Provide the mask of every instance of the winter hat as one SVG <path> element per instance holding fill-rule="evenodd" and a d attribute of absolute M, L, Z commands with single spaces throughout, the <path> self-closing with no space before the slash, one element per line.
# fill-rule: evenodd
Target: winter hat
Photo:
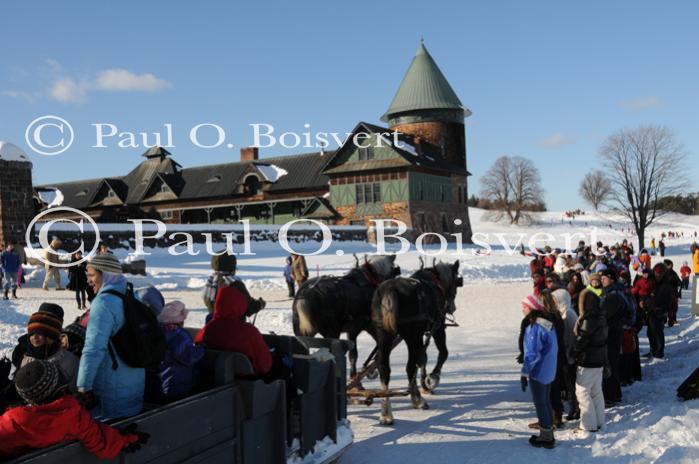
<path fill-rule="evenodd" d="M 36 312 L 30 316 L 27 328 L 27 333 L 30 335 L 35 333 L 39 333 L 54 340 L 58 340 L 61 334 L 62 328 L 62 321 L 52 314 L 44 312 Z"/>
<path fill-rule="evenodd" d="M 211 268 L 215 271 L 219 272 L 223 272 L 234 273 L 236 270 L 237 262 L 237 258 L 233 255 L 226 253 L 219 255 L 213 255 L 211 259 Z"/>
<path fill-rule="evenodd" d="M 117 258 L 110 254 L 105 254 L 103 255 L 96 255 L 89 259 L 87 266 L 99 271 L 113 274 L 120 275 L 123 273 L 121 265 Z"/>
<path fill-rule="evenodd" d="M 541 311 L 544 309 L 537 298 L 533 295 L 528 295 L 521 301 L 522 305 L 528 308 L 533 311 L 535 310 L 537 311 Z"/>
<path fill-rule="evenodd" d="M 688 266 L 688 261 L 683 261 L 683 266 Z"/>
<path fill-rule="evenodd" d="M 60 387 L 64 385 L 65 383 L 56 364 L 49 361 L 37 360 L 29 363 L 17 371 L 14 380 L 17 392 L 24 400 L 33 405 L 38 405 L 43 403 L 52 398 Z"/>
<path fill-rule="evenodd" d="M 660 277 L 664 276 L 667 270 L 667 268 L 664 263 L 657 263 L 653 268 L 653 272 L 656 276 L 660 276 Z"/>
<path fill-rule="evenodd" d="M 61 245 L 62 247 L 62 242 L 60 239 L 56 238 L 51 241 L 50 246 L 52 248 L 55 250 L 57 250 Z"/>
<path fill-rule="evenodd" d="M 573 269 L 577 271 L 581 271 L 585 268 L 584 267 L 581 263 L 576 263 L 573 268 Z"/>
<path fill-rule="evenodd" d="M 600 272 L 600 276 L 605 276 L 613 280 L 616 280 L 616 274 L 613 269 L 608 268 Z"/>
<path fill-rule="evenodd" d="M 63 322 L 64 318 L 64 311 L 62 307 L 56 304 L 44 302 L 39 306 L 38 313 L 45 313 L 50 314 L 54 316 L 62 322 Z"/>
<path fill-rule="evenodd" d="M 601 275 L 598 273 L 596 272 L 589 275 L 588 280 L 590 282 L 594 280 L 598 280 L 601 281 Z"/>
<path fill-rule="evenodd" d="M 176 300 L 166 304 L 163 310 L 158 317 L 158 321 L 163 325 L 170 324 L 181 324 L 186 320 L 188 312 L 186 308 L 184 303 L 178 300 Z"/>
<path fill-rule="evenodd" d="M 140 302 L 149 307 L 156 317 L 162 312 L 164 305 L 164 300 L 163 296 L 160 291 L 153 286 L 149 286 L 137 290 L 135 293 L 135 296 Z"/>
<path fill-rule="evenodd" d="M 77 322 L 77 321 L 69 325 L 63 330 L 63 334 L 68 338 L 68 350 L 77 356 L 81 355 L 85 340 L 86 333 L 86 329 L 82 326 Z"/>

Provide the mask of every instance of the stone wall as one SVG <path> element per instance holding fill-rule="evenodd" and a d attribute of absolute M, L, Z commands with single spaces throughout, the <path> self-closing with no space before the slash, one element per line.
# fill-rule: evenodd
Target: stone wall
<path fill-rule="evenodd" d="M 0 160 L 0 242 L 5 243 L 11 240 L 18 244 L 24 244 L 26 228 L 34 216 L 33 194 L 31 170 L 31 163 L 25 162 Z"/>

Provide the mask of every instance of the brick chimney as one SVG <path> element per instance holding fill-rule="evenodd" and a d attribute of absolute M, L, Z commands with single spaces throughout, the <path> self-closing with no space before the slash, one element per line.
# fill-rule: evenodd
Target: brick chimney
<path fill-rule="evenodd" d="M 240 149 L 240 161 L 254 161 L 258 160 L 259 154 L 259 147 L 245 147 Z"/>

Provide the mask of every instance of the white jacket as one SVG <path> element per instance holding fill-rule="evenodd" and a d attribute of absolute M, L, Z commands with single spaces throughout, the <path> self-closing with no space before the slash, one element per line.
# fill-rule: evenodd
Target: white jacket
<path fill-rule="evenodd" d="M 569 364 L 575 364 L 575 359 L 572 355 L 573 346 L 575 342 L 575 334 L 574 332 L 578 317 L 572 307 L 572 303 L 570 295 L 567 290 L 563 288 L 560 288 L 552 292 L 552 297 L 562 317 L 564 324 L 564 340 L 566 357 Z"/>

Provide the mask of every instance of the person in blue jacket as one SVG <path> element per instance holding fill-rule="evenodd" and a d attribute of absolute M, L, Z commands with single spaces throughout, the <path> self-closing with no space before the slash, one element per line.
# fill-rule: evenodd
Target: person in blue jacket
<path fill-rule="evenodd" d="M 527 386 L 531 385 L 531 391 L 539 422 L 540 432 L 539 436 L 532 435 L 529 441 L 532 446 L 550 449 L 554 447 L 555 443 L 553 432 L 553 417 L 550 396 L 551 385 L 556 376 L 558 349 L 557 337 L 554 325 L 538 299 L 533 295 L 529 295 L 522 300 L 522 312 L 530 321 L 524 336 L 524 354 L 521 381 L 522 391 L 526 391 Z"/>
<path fill-rule="evenodd" d="M 120 297 L 104 292 L 108 290 L 114 290 L 120 293 L 126 294 L 127 281 L 122 274 L 121 266 L 117 258 L 110 254 L 95 256 L 88 261 L 87 270 L 88 281 L 96 294 L 91 306 L 85 341 L 80 361 L 77 384 L 79 399 L 95 418 L 103 421 L 137 415 L 142 411 L 145 382 L 145 369 L 129 367 L 114 349 L 112 350 L 116 363 L 112 360 L 108 347 L 111 338 L 121 329 L 125 322 L 123 302 Z"/>
<path fill-rule="evenodd" d="M 166 357 L 160 364 L 158 373 L 162 387 L 162 394 L 167 402 L 182 398 L 191 392 L 194 388 L 198 379 L 198 370 L 197 365 L 204 356 L 205 350 L 204 345 L 195 345 L 191 336 L 183 327 L 188 311 L 181 301 L 176 300 L 166 304 L 158 318 L 166 337 Z"/>
<path fill-rule="evenodd" d="M 4 299 L 7 300 L 9 291 L 11 289 L 13 298 L 17 298 L 16 290 L 17 290 L 18 273 L 21 265 L 21 261 L 19 255 L 17 254 L 13 243 L 9 242 L 5 250 L 0 256 L 0 260 L 2 264 L 2 275 L 4 282 Z"/>

